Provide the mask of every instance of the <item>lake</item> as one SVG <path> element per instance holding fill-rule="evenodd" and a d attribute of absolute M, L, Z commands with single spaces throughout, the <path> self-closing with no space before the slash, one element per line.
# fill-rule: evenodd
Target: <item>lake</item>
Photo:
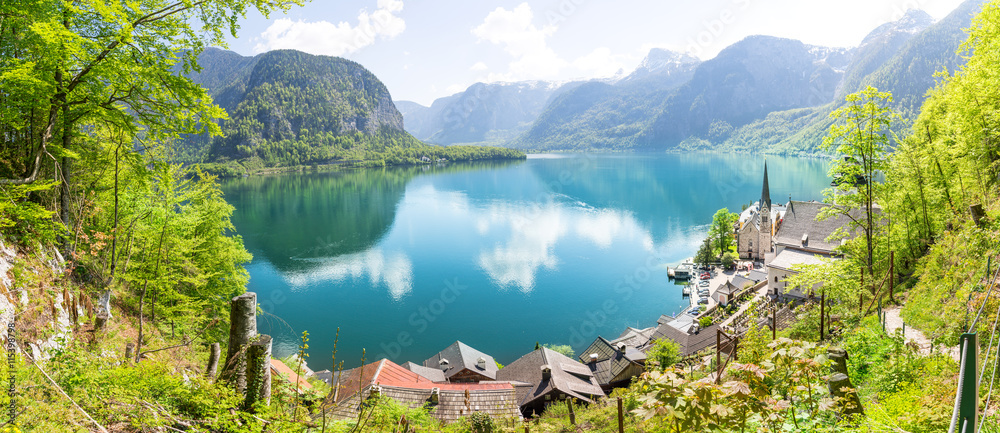
<path fill-rule="evenodd" d="M 494 356 L 503 365 L 534 349 L 535 343 L 569 344 L 579 353 L 599 335 L 614 339 L 627 327 L 653 327 L 661 314 L 675 314 L 687 305 L 679 287 L 667 279 L 667 267 L 693 255 L 704 238 L 715 211 L 725 206 L 735 213 L 760 197 L 763 156 L 694 153 L 690 154 L 533 155 L 524 161 L 476 163 L 261 176 L 233 180 L 222 184 L 227 200 L 236 208 L 232 220 L 254 258 L 247 268 L 251 277 L 248 289 L 257 293 L 263 314 L 258 318 L 259 332 L 274 336 L 276 357 L 295 353 L 302 331 L 309 331 L 309 364 L 316 369 L 329 368 L 337 327 L 340 331 L 337 356 L 348 368 L 359 365 L 364 348 L 367 361 L 386 357 L 397 363 L 421 362 L 457 340 Z M 829 185 L 827 160 L 769 156 L 767 160 L 772 201 L 822 199 L 821 190 Z"/>

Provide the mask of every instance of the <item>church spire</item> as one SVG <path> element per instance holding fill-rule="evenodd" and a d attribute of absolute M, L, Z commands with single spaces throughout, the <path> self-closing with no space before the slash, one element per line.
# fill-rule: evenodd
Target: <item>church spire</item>
<path fill-rule="evenodd" d="M 764 166 L 763 184 L 760 201 L 761 210 L 766 209 L 771 210 L 771 201 L 769 193 L 768 177 L 766 160 L 765 159 Z"/>

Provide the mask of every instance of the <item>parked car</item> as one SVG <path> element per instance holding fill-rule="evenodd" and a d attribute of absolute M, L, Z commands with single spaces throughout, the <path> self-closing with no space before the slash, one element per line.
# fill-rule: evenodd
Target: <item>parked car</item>
<path fill-rule="evenodd" d="M 709 281 L 702 280 L 704 281 L 699 282 L 699 286 L 702 287 L 707 287 L 711 284 L 710 283 Z"/>
<path fill-rule="evenodd" d="M 708 297 L 701 297 L 698 302 L 700 304 L 707 304 L 708 302 Z"/>
<path fill-rule="evenodd" d="M 701 308 L 699 307 L 691 310 L 689 310 L 689 314 L 696 316 L 701 313 Z"/>

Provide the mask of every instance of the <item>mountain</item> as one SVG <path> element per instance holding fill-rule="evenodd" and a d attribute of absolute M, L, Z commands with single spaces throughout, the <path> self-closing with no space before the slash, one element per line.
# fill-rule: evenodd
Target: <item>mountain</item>
<path fill-rule="evenodd" d="M 865 41 L 874 40 L 876 44 L 891 40 L 906 39 L 892 55 L 871 68 L 871 72 L 865 75 L 853 85 L 845 83 L 834 102 L 795 119 L 796 126 L 782 125 L 778 122 L 764 122 L 750 127 L 733 136 L 754 137 L 766 136 L 770 151 L 783 153 L 808 152 L 814 151 L 826 135 L 833 121 L 828 117 L 831 112 L 844 105 L 843 96 L 861 90 L 870 85 L 893 94 L 894 108 L 905 119 L 913 118 L 925 99 L 927 92 L 936 85 L 935 73 L 942 70 L 953 70 L 965 61 L 957 51 L 966 38 L 965 29 L 971 25 L 971 19 L 982 8 L 983 0 L 968 0 L 940 21 L 921 29 L 926 21 L 925 14 L 918 11 L 910 11 L 899 20 L 880 27 L 866 37 Z M 746 148 L 754 146 L 750 140 L 731 140 L 722 146 L 728 148 Z M 858 55 L 855 64 L 870 64 L 870 56 Z M 908 128 L 908 121 L 896 122 L 896 131 Z M 773 118 L 794 117 L 796 113 L 778 113 Z M 881 30 L 890 29 L 890 34 L 879 34 Z M 862 66 L 852 65 L 853 70 L 862 70 Z M 863 42 L 859 52 L 868 46 Z"/>
<path fill-rule="evenodd" d="M 534 123 L 530 129 L 508 144 L 513 147 L 543 150 L 552 149 L 622 148 L 631 146 L 659 110 L 663 102 L 675 89 L 691 79 L 700 60 L 692 56 L 661 49 L 652 49 L 635 71 L 617 82 L 592 81 L 583 84 L 556 97 Z"/>
<path fill-rule="evenodd" d="M 587 83 L 554 99 L 528 130 L 505 146 L 539 150 L 574 149 L 653 149 L 694 148 L 769 151 L 782 153 L 815 152 L 832 123 L 829 114 L 844 104 L 844 97 L 869 85 L 894 93 L 895 108 L 907 117 L 916 111 L 935 82 L 934 73 L 942 69 L 953 69 L 963 61 L 956 51 L 965 38 L 964 29 L 970 25 L 971 16 L 979 10 L 983 0 L 968 0 L 936 24 L 924 11 L 910 10 L 898 19 L 875 28 L 854 48 L 835 48 L 806 45 L 799 41 L 766 36 L 751 36 L 724 49 L 716 57 L 705 62 L 665 50 L 653 50 L 634 72 L 616 83 Z"/>
<path fill-rule="evenodd" d="M 799 41 L 766 36 L 751 36 L 724 49 L 714 58 L 699 65 L 691 81 L 683 85 L 666 101 L 662 110 L 645 133 L 644 146 L 673 147 L 692 137 L 721 141 L 728 137 L 733 129 L 762 118 L 770 112 L 820 105 L 831 101 L 849 57 L 847 50 L 806 45 Z"/>
<path fill-rule="evenodd" d="M 431 143 L 447 145 L 461 143 L 499 143 L 514 137 L 528 128 L 553 96 L 575 86 L 543 81 L 530 81 L 507 83 L 475 83 L 462 92 L 435 100 L 429 108 L 409 101 L 397 101 L 404 115 L 406 130 L 416 137 Z"/>
<path fill-rule="evenodd" d="M 220 122 L 225 137 L 189 136 L 182 140 L 179 157 L 182 161 L 215 164 L 207 166 L 214 171 L 229 174 L 236 172 L 257 170 L 266 167 L 346 162 L 374 165 L 416 163 L 423 159 L 467 160 L 518 157 L 521 153 L 504 149 L 488 149 L 469 147 L 447 149 L 422 143 L 404 130 L 403 116 L 394 104 L 386 87 L 376 76 L 359 64 L 343 58 L 313 55 L 293 50 L 277 50 L 250 57 L 218 49 L 207 49 L 199 57 L 200 70 L 188 75 L 192 80 L 208 89 L 215 102 L 227 111 L 229 118 Z"/>
<path fill-rule="evenodd" d="M 840 98 L 863 88 L 861 82 L 870 74 L 880 68 L 891 58 L 912 38 L 933 24 L 933 18 L 924 11 L 911 9 L 906 12 L 903 17 L 898 20 L 881 25 L 868 34 L 855 50 L 851 63 L 845 74 L 838 97 Z"/>
<path fill-rule="evenodd" d="M 647 81 L 651 83 L 657 81 L 670 81 L 671 79 L 682 82 L 689 80 L 695 66 L 700 63 L 700 59 L 685 53 L 680 53 L 660 48 L 652 48 L 644 59 L 633 72 L 621 80 L 620 84 L 628 84 L 640 81 Z"/>

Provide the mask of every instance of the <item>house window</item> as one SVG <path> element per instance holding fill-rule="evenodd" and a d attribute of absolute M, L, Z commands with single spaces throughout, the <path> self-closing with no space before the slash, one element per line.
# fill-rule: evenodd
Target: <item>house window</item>
<path fill-rule="evenodd" d="M 778 277 L 776 276 L 775 275 L 774 282 L 778 282 Z"/>

